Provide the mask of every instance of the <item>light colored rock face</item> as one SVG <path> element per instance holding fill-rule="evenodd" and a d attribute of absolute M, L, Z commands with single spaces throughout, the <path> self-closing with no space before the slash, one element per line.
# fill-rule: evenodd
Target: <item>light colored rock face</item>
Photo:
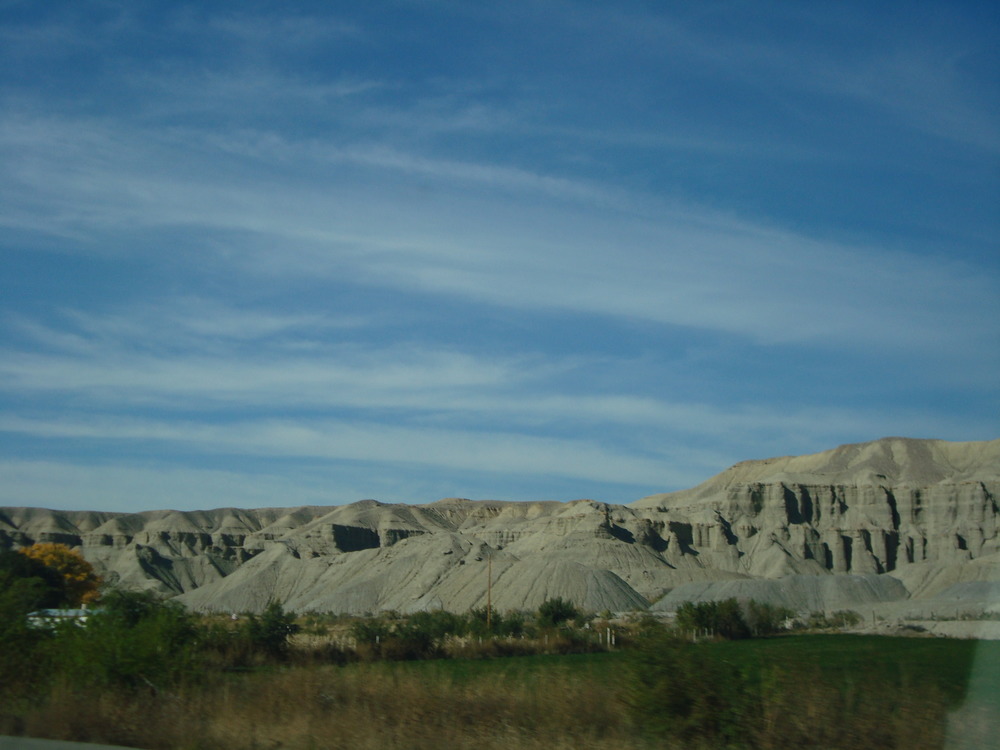
<path fill-rule="evenodd" d="M 500 609 L 534 609 L 548 597 L 562 596 L 589 610 L 629 611 L 665 594 L 660 609 L 681 596 L 700 598 L 751 597 L 778 601 L 781 590 L 812 608 L 844 608 L 852 598 L 860 604 L 957 592 L 955 585 L 1000 580 L 997 496 L 1000 492 L 1000 442 L 956 443 L 892 438 L 804 456 L 742 462 L 693 489 L 645 498 L 625 507 L 588 501 L 517 503 L 448 499 L 425 505 L 388 505 L 369 500 L 346 506 L 188 512 L 160 511 L 131 514 L 50 511 L 36 508 L 0 508 L 0 546 L 14 546 L 52 540 L 79 547 L 107 578 L 124 586 L 174 595 L 193 608 L 242 611 L 262 608 L 270 599 L 281 599 L 290 609 L 357 613 L 444 608 L 459 611 L 486 605 L 488 577 L 492 571 L 492 603 Z"/>
<path fill-rule="evenodd" d="M 1000 493 L 1000 442 L 958 443 L 891 438 L 871 443 L 845 446 L 815 455 L 742 462 L 692 490 L 643 498 L 633 506 L 687 521 L 704 537 L 728 529 L 742 553 L 746 572 L 756 577 L 774 577 L 812 571 L 863 575 L 890 573 L 924 595 L 935 593 L 925 585 L 928 578 L 952 578 L 942 572 L 1000 552 L 998 497 Z"/>

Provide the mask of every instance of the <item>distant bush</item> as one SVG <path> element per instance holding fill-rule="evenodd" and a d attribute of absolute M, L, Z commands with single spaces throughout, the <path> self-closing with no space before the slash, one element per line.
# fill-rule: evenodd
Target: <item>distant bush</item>
<path fill-rule="evenodd" d="M 358 644 L 374 644 L 388 637 L 392 631 L 391 627 L 386 621 L 379 618 L 366 617 L 355 621 L 350 627 L 350 634 Z"/>
<path fill-rule="evenodd" d="M 863 618 L 858 612 L 851 610 L 838 610 L 832 614 L 832 621 L 839 627 L 853 627 L 862 623 Z"/>
<path fill-rule="evenodd" d="M 482 607 L 473 609 L 468 614 L 468 635 L 481 638 L 494 637 L 518 637 L 525 633 L 526 624 L 524 615 L 520 612 L 512 611 L 501 613 L 495 609 Z"/>
<path fill-rule="evenodd" d="M 539 606 L 537 614 L 537 622 L 540 627 L 556 627 L 579 616 L 579 611 L 569 600 L 565 600 L 559 597 L 546 600 Z"/>
<path fill-rule="evenodd" d="M 746 619 L 752 635 L 756 637 L 770 635 L 785 630 L 785 623 L 794 617 L 795 613 L 787 608 L 751 600 L 746 605 Z"/>
<path fill-rule="evenodd" d="M 289 645 L 289 638 L 299 631 L 299 626 L 294 622 L 295 617 L 294 613 L 286 613 L 281 602 L 273 601 L 267 605 L 262 614 L 258 616 L 252 614 L 248 616 L 243 627 L 243 635 L 249 642 L 252 648 L 259 650 L 271 657 L 281 659 L 287 656 Z"/>
<path fill-rule="evenodd" d="M 453 628 L 464 629 L 464 623 L 460 620 L 436 613 L 420 613 L 420 615 L 406 619 L 397 617 L 392 619 L 368 618 L 355 621 L 349 630 L 356 643 L 355 650 L 357 656 L 363 660 L 409 660 L 429 658 L 439 655 L 440 640 L 448 635 Z"/>
<path fill-rule="evenodd" d="M 443 610 L 433 610 L 414 613 L 407 620 L 407 629 L 412 632 L 419 632 L 434 640 L 441 640 L 450 636 L 465 636 L 469 630 L 469 619 L 462 615 Z"/>
<path fill-rule="evenodd" d="M 683 603 L 676 612 L 675 625 L 677 629 L 685 633 L 705 634 L 729 640 L 734 640 L 769 635 L 783 630 L 785 621 L 794 615 L 789 609 L 751 600 L 741 604 L 735 597 L 726 600 L 712 601 L 696 603 L 690 602 Z"/>
<path fill-rule="evenodd" d="M 677 628 L 683 632 L 692 632 L 711 635 L 730 640 L 748 638 L 753 633 L 743 616 L 739 603 L 735 598 L 726 600 L 702 602 L 698 603 L 686 602 L 677 609 L 675 623 Z"/>
<path fill-rule="evenodd" d="M 852 610 L 838 610 L 828 615 L 824 612 L 816 611 L 811 613 L 806 620 L 806 627 L 813 629 L 825 629 L 849 627 L 853 627 L 861 623 L 864 620 L 860 614 Z"/>

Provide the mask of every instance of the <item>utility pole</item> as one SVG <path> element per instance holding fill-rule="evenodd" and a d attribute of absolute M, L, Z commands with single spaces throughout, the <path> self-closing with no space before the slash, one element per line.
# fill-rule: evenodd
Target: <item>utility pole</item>
<path fill-rule="evenodd" d="M 491 595 L 492 585 L 492 551 L 487 553 L 488 567 L 487 607 L 487 630 L 492 636 L 492 599 Z"/>

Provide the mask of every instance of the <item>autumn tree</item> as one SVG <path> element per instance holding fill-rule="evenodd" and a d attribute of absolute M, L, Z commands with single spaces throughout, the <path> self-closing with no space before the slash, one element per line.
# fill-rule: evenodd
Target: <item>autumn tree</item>
<path fill-rule="evenodd" d="M 35 559 L 23 554 L 18 554 L 12 550 L 0 550 L 0 610 L 5 614 L 16 612 L 18 618 L 34 609 L 59 607 L 65 603 L 65 584 L 62 576 L 55 570 Z"/>
<path fill-rule="evenodd" d="M 65 600 L 71 607 L 96 601 L 99 596 L 98 588 L 102 580 L 95 574 L 91 564 L 84 559 L 82 555 L 63 544 L 55 543 L 38 543 L 18 550 L 22 554 L 43 564 L 61 574 L 65 587 Z"/>

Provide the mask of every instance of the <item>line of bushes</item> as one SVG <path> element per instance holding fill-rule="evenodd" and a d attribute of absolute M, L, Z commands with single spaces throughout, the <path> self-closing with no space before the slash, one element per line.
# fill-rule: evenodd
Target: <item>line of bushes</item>
<path fill-rule="evenodd" d="M 262 613 L 222 619 L 196 615 L 171 600 L 161 600 L 149 593 L 109 590 L 84 623 L 70 620 L 45 627 L 31 626 L 27 614 L 45 600 L 46 588 L 33 576 L 13 575 L 0 582 L 0 642 L 0 700 L 15 701 L 46 693 L 49 687 L 60 683 L 77 688 L 163 691 L 191 679 L 201 679 L 207 670 L 215 672 L 254 668 L 294 661 L 344 664 L 350 661 L 427 659 L 451 656 L 495 656 L 534 653 L 543 650 L 565 653 L 597 649 L 595 634 L 573 626 L 580 614 L 570 602 L 559 599 L 546 602 L 534 616 L 479 608 L 463 614 L 443 611 L 420 612 L 404 617 L 392 614 L 352 620 L 340 642 L 327 638 L 311 646 L 291 647 L 291 638 L 301 630 L 294 614 L 285 611 L 279 602 L 271 602 Z M 311 630 L 323 630 L 313 617 Z"/>
<path fill-rule="evenodd" d="M 148 593 L 108 591 L 85 627 L 65 623 L 45 630 L 29 626 L 26 613 L 50 598 L 59 585 L 56 579 L 48 581 L 30 558 L 11 553 L 1 562 L 9 563 L 0 592 L 0 638 L 6 647 L 0 653 L 0 691 L 8 696 L 40 694 L 46 685 L 61 681 L 78 686 L 160 690 L 211 670 L 245 669 L 284 662 L 293 657 L 300 662 L 345 663 L 351 661 L 392 660 L 585 652 L 607 648 L 611 624 L 584 616 L 570 601 L 557 597 L 546 601 L 532 614 L 480 608 L 464 613 L 429 611 L 402 616 L 393 613 L 351 620 L 347 627 L 340 625 L 341 638 L 319 638 L 310 645 L 290 649 L 290 639 L 301 629 L 294 616 L 274 601 L 260 615 L 244 615 L 236 620 L 200 617 L 169 600 L 163 601 Z M 677 614 L 677 628 L 695 630 L 729 639 L 774 633 L 788 612 L 754 602 L 743 604 L 731 601 L 683 605 Z M 628 629 L 615 625 L 620 646 L 642 630 L 663 630 L 663 625 L 648 615 Z M 314 634 L 324 630 L 320 617 L 314 616 L 308 621 Z"/>
<path fill-rule="evenodd" d="M 697 603 L 685 602 L 677 610 L 675 620 L 676 629 L 686 634 L 714 636 L 729 640 L 734 640 L 771 635 L 786 629 L 786 625 L 794 616 L 794 612 L 786 608 L 751 600 L 742 602 L 734 598 L 724 600 Z"/>
<path fill-rule="evenodd" d="M 287 658 L 289 637 L 297 631 L 293 615 L 284 612 L 280 604 L 274 602 L 261 615 L 242 618 L 239 622 L 225 625 L 200 618 L 175 602 L 161 600 L 151 594 L 111 590 L 103 595 L 99 606 L 82 622 L 72 619 L 43 626 L 33 625 L 27 616 L 37 604 L 42 590 L 28 578 L 19 583 L 8 580 L 0 592 L 0 705 L 12 705 L 45 694 L 57 684 L 76 689 L 149 690 L 157 693 L 191 679 L 200 679 L 207 669 L 230 669 L 273 662 Z"/>
<path fill-rule="evenodd" d="M 405 616 L 391 612 L 352 620 L 346 631 L 351 656 L 363 660 L 404 660 L 455 657 L 467 658 L 531 654 L 543 652 L 564 653 L 593 651 L 602 647 L 601 636 L 590 625 L 591 618 L 586 617 L 568 600 L 554 598 L 546 601 L 533 613 L 514 611 L 501 612 L 483 607 L 460 613 L 441 610 L 415 612 Z M 323 627 L 313 627 L 318 632 Z"/>

